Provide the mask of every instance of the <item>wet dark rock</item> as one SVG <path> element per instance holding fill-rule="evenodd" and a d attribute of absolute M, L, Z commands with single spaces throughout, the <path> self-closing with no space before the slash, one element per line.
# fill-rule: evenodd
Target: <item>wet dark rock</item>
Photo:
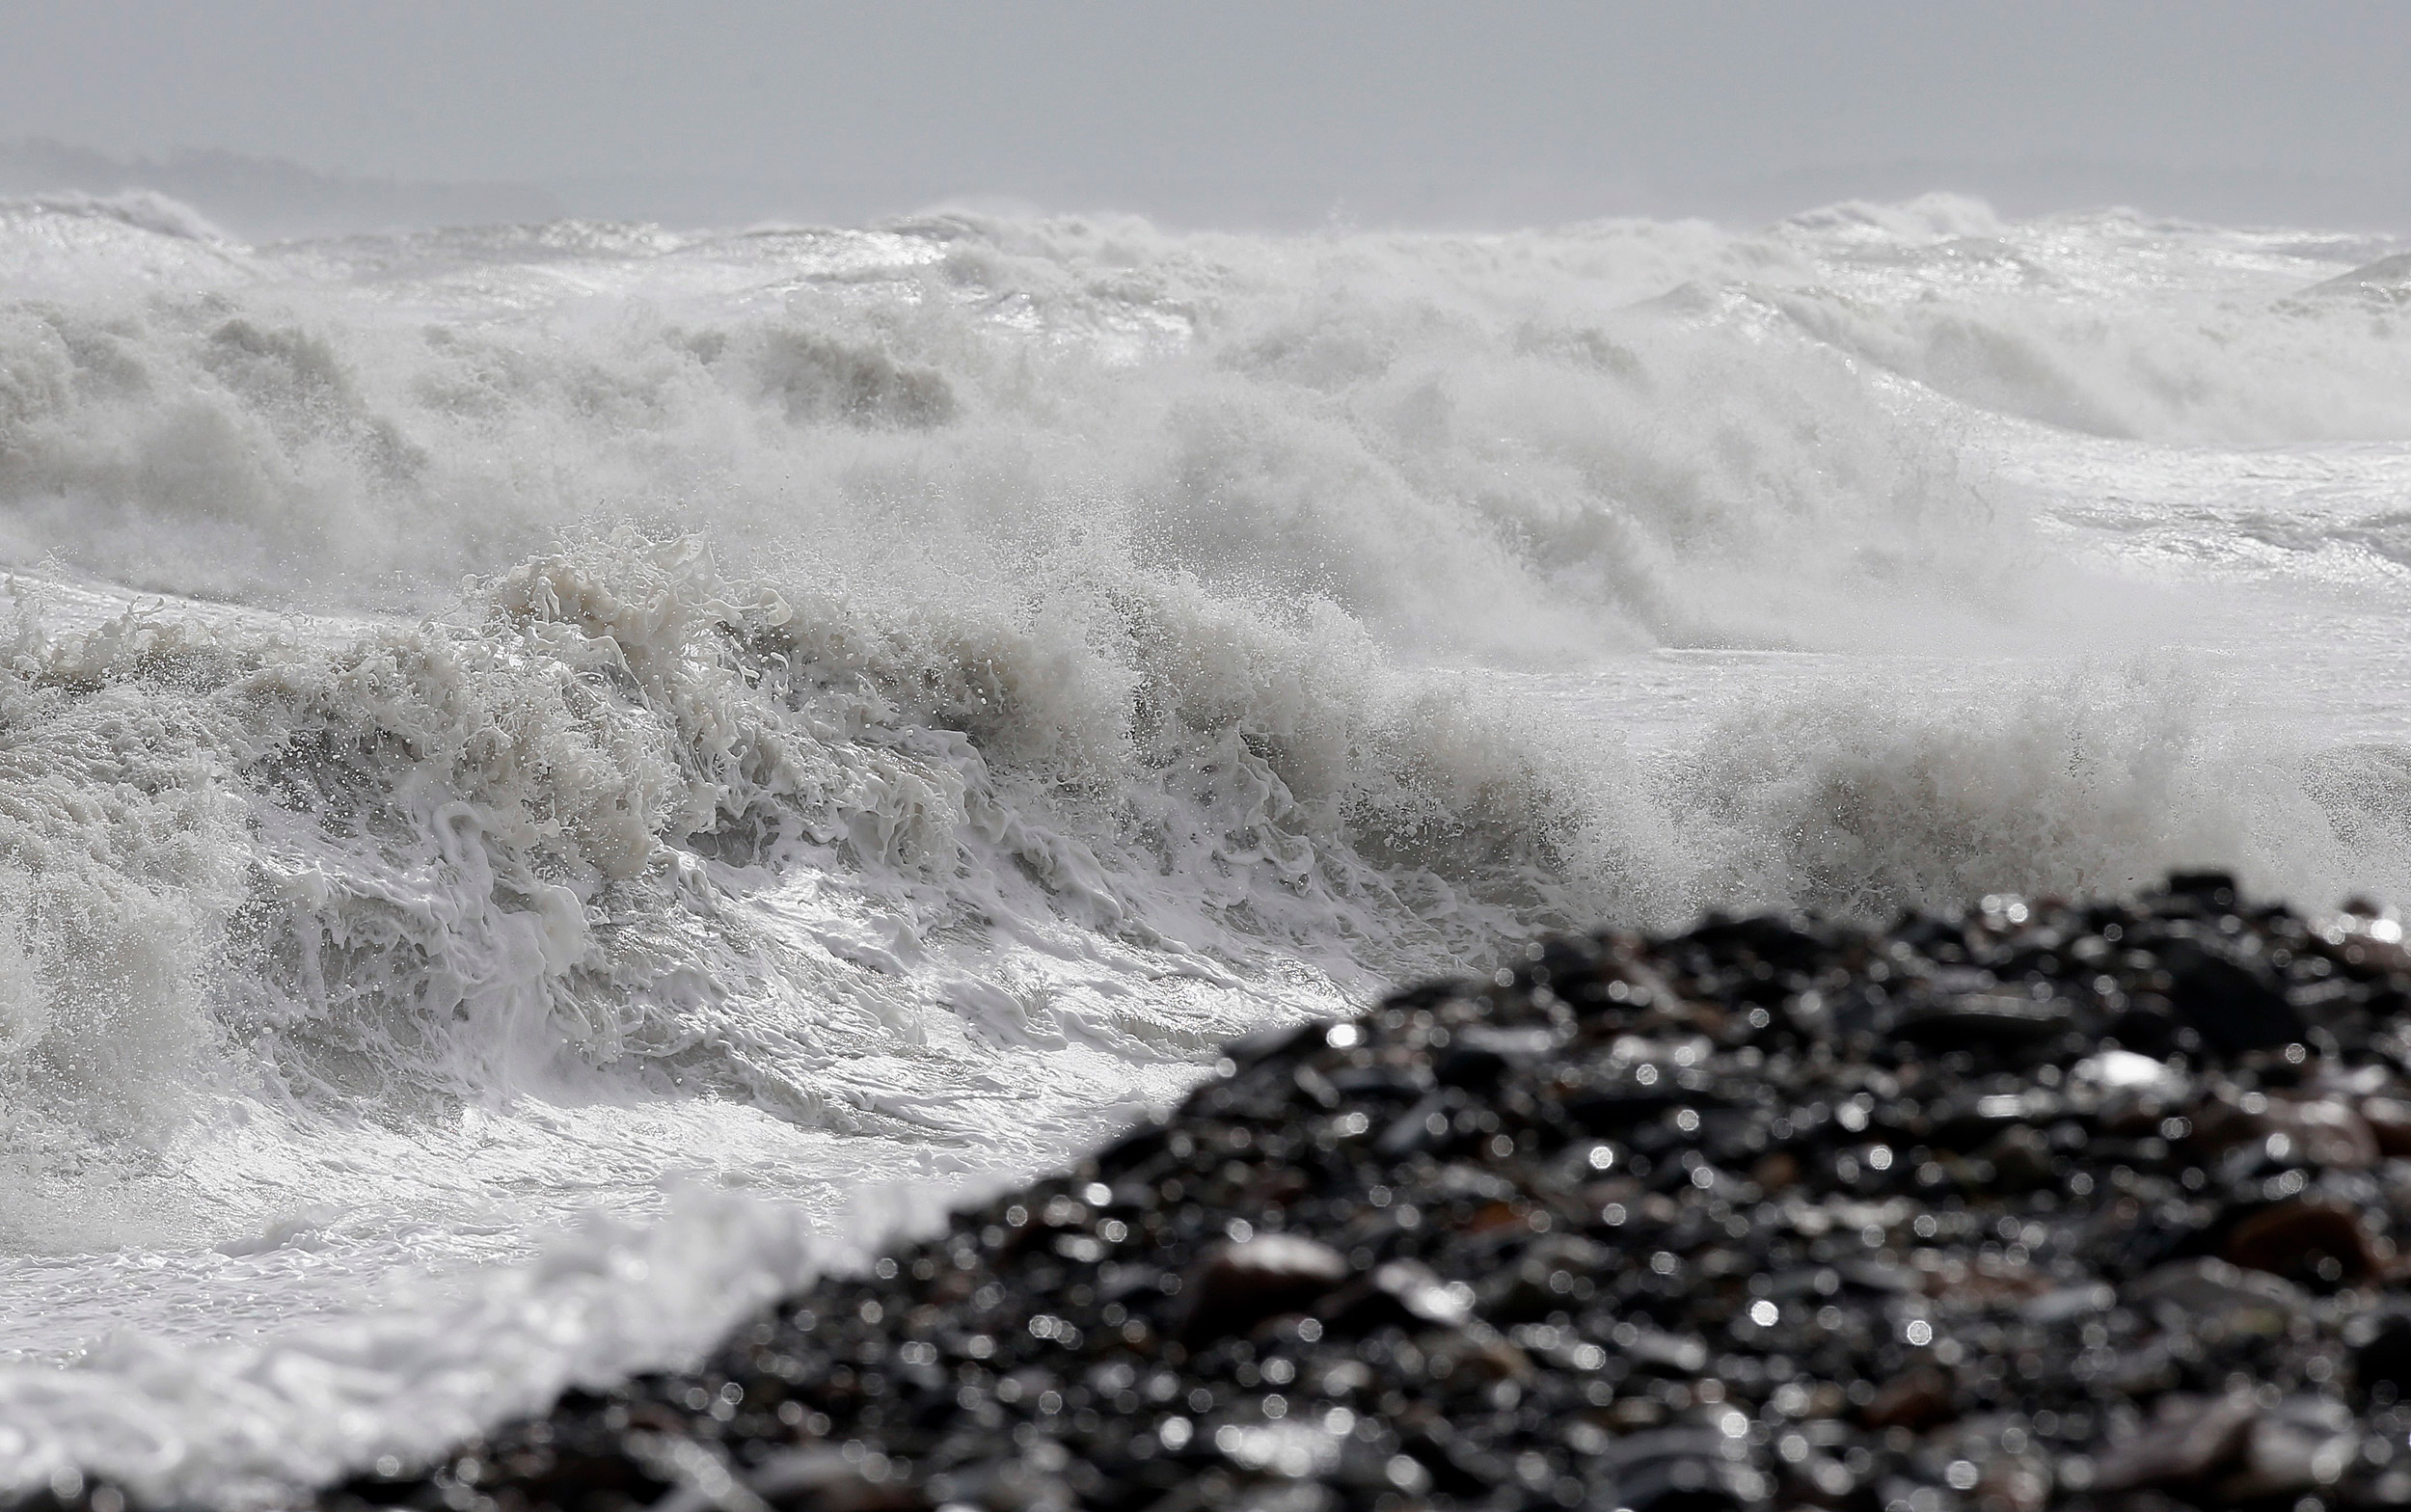
<path fill-rule="evenodd" d="M 1862 1422 L 1874 1429 L 1903 1428 L 1922 1431 L 1958 1418 L 1955 1385 L 1947 1373 L 1929 1364 L 1912 1367 L 1879 1390 L 1862 1415 Z"/>
<path fill-rule="evenodd" d="M 745 1486 L 773 1508 L 792 1506 L 810 1507 L 822 1512 L 908 1512 L 931 1505 L 922 1488 L 900 1483 L 890 1474 L 881 1474 L 866 1465 L 867 1455 L 849 1459 L 841 1449 L 824 1446 L 799 1449 L 765 1460 L 745 1478 Z M 739 1498 L 715 1484 L 697 1485 L 687 1499 L 698 1507 L 720 1505 Z"/>
<path fill-rule="evenodd" d="M 2243 1218 L 2229 1234 L 2225 1247 L 2226 1257 L 2240 1266 L 2313 1283 L 2366 1281 L 2384 1268 L 2356 1211 L 2332 1202 L 2296 1200 L 2276 1204 Z"/>
<path fill-rule="evenodd" d="M 2246 1142 L 2267 1143 L 2272 1137 L 2282 1142 L 2267 1150 L 2278 1161 L 2336 1170 L 2366 1171 L 2376 1165 L 2381 1156 L 2375 1132 L 2364 1113 L 2343 1097 L 2308 1098 L 2285 1094 L 2257 1097 L 2249 1111 L 2233 1100 L 2215 1099 L 2204 1105 L 2192 1120 L 2196 1148 L 2214 1156 Z"/>
<path fill-rule="evenodd" d="M 2360 1319 L 2348 1337 L 2353 1346 L 2353 1376 L 2365 1402 L 2400 1400 L 2411 1393 L 2411 1310 L 2396 1310 Z"/>
<path fill-rule="evenodd" d="M 2181 941 L 2164 954 L 2163 963 L 2171 981 L 2169 996 L 2177 1017 L 2201 1035 L 2206 1042 L 2226 1053 L 2279 1048 L 2303 1039 L 2304 1020 L 2281 990 L 2260 974 L 2188 941 Z"/>
<path fill-rule="evenodd" d="M 2230 873 L 2214 870 L 2174 871 L 2167 878 L 2162 891 L 2167 898 L 2198 900 L 2214 908 L 2225 909 L 2234 907 L 2238 898 L 2236 878 Z"/>
<path fill-rule="evenodd" d="M 1611 1444 L 1602 1456 L 1613 1504 L 1639 1512 L 1703 1512 L 1707 1509 L 1749 1507 L 1765 1501 L 1768 1488 L 1764 1479 L 1750 1465 L 1741 1440 L 1711 1427 L 1660 1429 L 1628 1435 Z"/>
<path fill-rule="evenodd" d="M 2358 1110 L 2371 1133 L 2372 1141 L 2382 1158 L 2411 1157 L 2411 1103 L 2388 1097 L 2370 1097 L 2361 1100 Z"/>
<path fill-rule="evenodd" d="M 2160 1398 L 2153 1422 L 2132 1436 L 2112 1444 L 2099 1460 L 2093 1476 L 2094 1487 L 2106 1493 L 2145 1488 L 2204 1488 L 2244 1458 L 2260 1410 L 2252 1397 L 2240 1392 L 2210 1398 L 2172 1392 Z"/>
<path fill-rule="evenodd" d="M 2010 1047 L 2039 1045 L 2054 1040 L 2073 1024 L 2073 1016 L 2066 1005 L 1992 993 L 1976 993 L 1910 1013 L 1899 1019 L 1895 1032 L 1904 1041 L 1939 1051 L 1971 1047 Z"/>
<path fill-rule="evenodd" d="M 1345 1280 L 1351 1271 L 1345 1256 L 1332 1247 L 1305 1237 L 1283 1233 L 1265 1233 L 1212 1246 L 1191 1272 L 1183 1287 L 1189 1300 L 1179 1331 L 1191 1342 L 1247 1332 L 1267 1317 L 1306 1308 Z"/>
<path fill-rule="evenodd" d="M 2199 1258 L 2159 1266 L 2123 1288 L 2124 1301 L 2181 1326 L 2189 1319 L 2198 1324 L 2212 1324 L 2230 1336 L 2277 1335 L 2289 1332 L 2294 1320 L 2308 1312 L 2312 1298 L 2298 1286 L 2272 1274 L 2242 1268 L 2216 1258 Z"/>
<path fill-rule="evenodd" d="M 1420 1508 L 1788 1508 L 2000 1512 L 2411 1507 L 2411 1310 L 2396 1248 L 2411 1225 L 2411 964 L 2397 922 L 2366 907 L 2321 922 L 2248 903 L 2224 874 L 2193 874 L 2133 903 L 2074 904 L 1996 897 L 1958 914 L 1911 914 L 1883 932 L 1797 918 L 1716 919 L 1669 939 L 1611 934 L 1543 941 L 1501 975 L 1413 987 L 1351 1022 L 1283 1029 L 1228 1048 L 1229 1073 L 1078 1167 L 959 1217 L 947 1231 L 753 1317 L 696 1370 L 646 1375 L 496 1430 L 435 1462 L 325 1490 L 322 1506 L 447 1512 L 938 1508 L 1407 1512 Z M 90 1506 L 100 1487 L 46 1499 Z"/>

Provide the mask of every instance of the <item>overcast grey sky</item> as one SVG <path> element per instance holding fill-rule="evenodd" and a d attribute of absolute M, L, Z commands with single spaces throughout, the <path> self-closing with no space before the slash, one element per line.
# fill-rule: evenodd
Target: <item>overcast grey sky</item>
<path fill-rule="evenodd" d="M 45 136 L 128 157 L 204 148 L 284 158 L 325 172 L 540 184 L 578 208 L 710 213 L 861 215 L 982 194 L 1065 208 L 1128 207 L 1185 221 L 1315 220 L 1335 209 L 1368 220 L 1491 222 L 1645 209 L 1720 211 L 1835 189 L 1904 192 L 1954 175 L 2007 197 L 2226 198 L 2280 216 L 2305 195 L 2366 224 L 2401 224 L 2411 174 L 2411 2 L 2336 0 L 2282 6 L 2213 0 L 1606 4 L 1124 3 L 940 4 L 910 0 L 624 3 L 56 0 L 0 0 L 0 139 Z"/>

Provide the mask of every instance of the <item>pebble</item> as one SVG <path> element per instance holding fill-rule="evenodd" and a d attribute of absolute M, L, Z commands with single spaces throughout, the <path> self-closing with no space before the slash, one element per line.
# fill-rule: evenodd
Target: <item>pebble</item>
<path fill-rule="evenodd" d="M 1291 1029 L 1229 1047 L 1230 1073 L 1073 1170 L 958 1217 L 948 1231 L 760 1313 L 697 1370 L 642 1376 L 499 1429 L 435 1462 L 326 1489 L 320 1506 L 453 1512 L 964 1508 L 1407 1512 L 1413 1508 L 1861 1508 L 1875 1512 L 2411 1508 L 2411 1305 L 2397 1246 L 2411 1227 L 2411 965 L 2396 920 L 2365 904 L 2323 922 L 2243 901 L 2228 877 L 2194 873 L 2134 901 L 2077 904 L 2002 897 L 1875 931 L 1799 918 L 1715 918 L 1672 938 L 1610 933 L 1541 941 L 1498 977 L 1413 987 L 1354 1021 Z"/>

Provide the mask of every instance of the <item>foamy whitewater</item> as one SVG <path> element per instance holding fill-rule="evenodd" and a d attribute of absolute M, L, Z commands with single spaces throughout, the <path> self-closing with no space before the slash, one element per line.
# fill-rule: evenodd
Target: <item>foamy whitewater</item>
<path fill-rule="evenodd" d="M 1178 236 L 1135 221 L 935 216 L 872 229 L 691 235 L 583 223 L 243 247 L 168 201 L 130 196 L 0 203 L 0 1494 L 90 1471 L 149 1497 L 249 1506 L 705 1345 L 740 1310 L 980 1190 L 1040 1170 L 1183 1092 L 1232 1034 L 1359 1004 L 1401 977 L 1476 969 L 1552 926 L 1676 926 L 1708 906 L 1797 905 L 1865 916 L 1995 890 L 2119 889 L 2206 860 L 2312 907 L 2411 886 L 2411 259 L 2391 244 L 2097 214 L 2012 224 L 1964 200 L 1833 208 L 1753 232 L 1627 221 L 1500 236 Z"/>

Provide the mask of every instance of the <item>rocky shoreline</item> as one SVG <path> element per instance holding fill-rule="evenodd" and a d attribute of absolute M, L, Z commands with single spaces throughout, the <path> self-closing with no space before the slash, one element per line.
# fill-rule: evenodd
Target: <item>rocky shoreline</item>
<path fill-rule="evenodd" d="M 1174 1117 L 880 1261 L 874 1274 L 824 1282 L 742 1327 L 701 1368 L 579 1394 L 423 1468 L 392 1465 L 322 1494 L 321 1506 L 459 1512 L 944 1508 L 1273 1509 L 1833 1507 L 1875 1511 L 2411 1507 L 2411 1297 L 2394 1237 L 2411 1230 L 2411 960 L 2394 919 L 2364 907 L 2319 922 L 2239 900 L 2229 878 L 2203 873 L 2132 902 L 2071 904 L 1995 896 L 1955 917 L 1910 915 L 1884 932 L 1798 919 L 1712 919 L 1683 936 L 1559 938 L 1494 980 L 1423 986 L 1361 1017 L 1244 1042 Z"/>

